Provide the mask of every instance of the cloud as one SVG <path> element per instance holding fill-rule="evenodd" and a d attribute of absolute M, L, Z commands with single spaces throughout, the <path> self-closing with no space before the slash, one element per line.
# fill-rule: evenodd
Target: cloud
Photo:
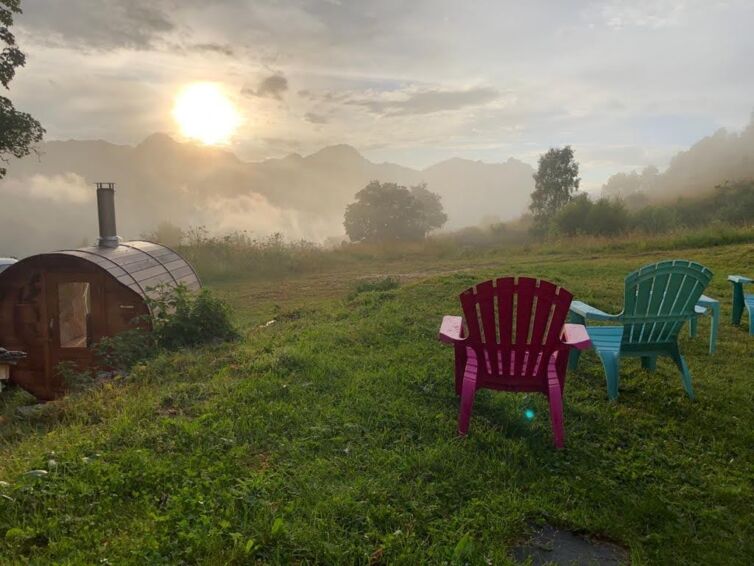
<path fill-rule="evenodd" d="M 95 193 L 93 187 L 86 182 L 84 178 L 77 174 L 69 172 L 61 174 L 48 176 L 39 174 L 24 178 L 6 179 L 0 186 L 0 194 L 4 197 L 11 196 L 17 198 L 27 197 L 33 199 L 60 203 L 81 204 L 93 200 Z"/>
<path fill-rule="evenodd" d="M 273 99 L 281 100 L 283 95 L 288 89 L 288 81 L 286 77 L 278 73 L 267 77 L 262 80 L 256 90 L 247 87 L 242 90 L 242 93 L 249 96 L 275 98 Z"/>
<path fill-rule="evenodd" d="M 599 6 L 598 16 L 607 27 L 616 30 L 630 27 L 656 29 L 666 28 L 680 25 L 689 7 L 687 0 L 634 0 L 627 2 L 612 0 Z"/>
<path fill-rule="evenodd" d="M 307 112 L 304 117 L 306 121 L 315 124 L 324 124 L 328 123 L 328 119 L 324 116 L 316 113 L 311 112 Z"/>
<path fill-rule="evenodd" d="M 499 160 L 511 155 L 531 159 L 555 144 L 653 147 L 668 154 L 698 138 L 698 129 L 658 122 L 656 115 L 676 114 L 692 125 L 697 117 L 716 127 L 738 128 L 751 110 L 754 74 L 747 72 L 754 47 L 754 35 L 748 32 L 754 13 L 752 0 L 579 0 L 575 3 L 474 1 L 463 5 L 446 0 L 360 2 L 293 0 L 38 0 L 23 2 L 25 13 L 17 18 L 18 38 L 29 59 L 14 81 L 13 102 L 39 119 L 48 130 L 48 139 L 95 138 L 134 144 L 153 131 L 177 131 L 169 113 L 175 91 L 188 81 L 212 80 L 257 98 L 241 107 L 247 118 L 231 144 L 244 158 L 278 157 L 288 149 L 264 142 L 265 138 L 297 139 L 303 154 L 341 141 L 363 148 L 381 148 L 379 158 L 419 166 L 457 155 L 473 159 Z M 643 166 L 643 158 L 627 151 L 616 168 Z M 612 171 L 583 169 L 597 188 Z M 603 169 L 613 165 L 601 157 L 595 160 Z M 326 117 L 327 127 L 311 126 Z"/>
<path fill-rule="evenodd" d="M 463 90 L 423 90 L 411 93 L 400 99 L 388 99 L 384 98 L 370 99 L 353 99 L 346 102 L 347 104 L 366 107 L 372 113 L 389 116 L 424 115 L 438 112 L 459 110 L 468 107 L 483 105 L 498 99 L 500 94 L 496 89 L 485 87 L 479 87 Z"/>
<path fill-rule="evenodd" d="M 320 241 L 329 236 L 343 232 L 339 224 L 317 215 L 307 214 L 297 210 L 281 208 L 272 204 L 263 196 L 256 192 L 231 198 L 214 198 L 205 203 L 196 213 L 199 224 L 211 226 L 213 233 L 223 234 L 238 231 L 246 231 L 255 236 L 266 236 L 276 233 L 282 233 L 289 240 L 305 239 L 311 241 Z"/>
<path fill-rule="evenodd" d="M 201 43 L 199 44 L 195 44 L 191 46 L 192 49 L 197 51 L 210 52 L 228 56 L 230 57 L 234 55 L 234 50 L 231 46 L 227 44 L 211 43 Z"/>
<path fill-rule="evenodd" d="M 22 16 L 18 18 L 18 25 L 30 32 L 36 41 L 57 45 L 82 46 L 107 50 L 125 47 L 142 50 L 152 47 L 156 39 L 174 29 L 175 25 L 168 15 L 167 6 L 161 5 L 160 0 L 129 0 L 125 2 L 118 0 L 66 0 L 62 2 L 36 2 L 24 3 Z"/>

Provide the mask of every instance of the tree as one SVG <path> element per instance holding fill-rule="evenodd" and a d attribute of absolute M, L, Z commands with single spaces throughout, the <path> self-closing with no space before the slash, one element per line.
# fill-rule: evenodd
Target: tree
<path fill-rule="evenodd" d="M 627 211 L 623 202 L 619 199 L 607 198 L 603 197 L 594 202 L 589 199 L 588 195 L 582 193 L 575 197 L 567 204 L 560 209 L 552 219 L 552 223 L 559 233 L 570 235 L 585 234 L 589 235 L 612 236 L 622 233 L 627 229 L 629 220 Z"/>
<path fill-rule="evenodd" d="M 594 235 L 605 236 L 613 236 L 625 232 L 628 227 L 629 220 L 627 211 L 625 206 L 620 199 L 611 199 L 602 197 L 594 203 L 587 219 L 588 223 L 588 228 L 587 233 Z"/>
<path fill-rule="evenodd" d="M 558 232 L 567 235 L 586 234 L 588 229 L 588 219 L 594 205 L 585 193 L 582 193 L 572 199 L 556 213 L 552 220 Z"/>
<path fill-rule="evenodd" d="M 17 111 L 10 100 L 0 95 L 0 160 L 7 163 L 10 157 L 20 158 L 29 154 L 33 149 L 33 145 L 41 141 L 45 132 L 40 123 L 27 113 Z M 14 14 L 21 13 L 20 0 L 0 0 L 0 44 L 6 45 L 0 53 L 0 84 L 7 89 L 9 84 L 14 77 L 17 68 L 25 65 L 26 58 L 17 45 L 14 36 L 9 29 L 12 25 Z M 6 175 L 6 168 L 0 166 L 0 179 Z"/>
<path fill-rule="evenodd" d="M 448 217 L 444 210 L 441 201 L 441 196 L 428 190 L 426 182 L 415 186 L 410 189 L 411 195 L 418 201 L 422 211 L 425 225 L 427 226 L 427 231 L 433 229 L 442 227 L 447 221 Z"/>
<path fill-rule="evenodd" d="M 356 242 L 369 242 L 415 240 L 424 238 L 428 232 L 443 225 L 447 219 L 442 207 L 439 196 L 427 190 L 425 185 L 418 185 L 410 190 L 394 183 L 383 183 L 374 180 L 356 194 L 356 202 L 349 204 L 346 209 L 344 221 L 345 230 L 350 240 Z"/>
<path fill-rule="evenodd" d="M 161 221 L 154 231 L 141 234 L 142 239 L 162 244 L 171 247 L 176 247 L 180 246 L 186 236 L 185 232 L 179 227 L 168 221 Z"/>
<path fill-rule="evenodd" d="M 529 207 L 533 215 L 536 228 L 541 231 L 545 231 L 550 221 L 558 211 L 572 199 L 573 195 L 578 189 L 580 181 L 578 176 L 579 168 L 578 164 L 574 159 L 573 150 L 569 145 L 562 148 L 552 148 L 545 154 L 540 156 L 538 163 L 538 170 L 533 176 L 535 183 L 535 189 L 531 195 L 532 202 Z"/>

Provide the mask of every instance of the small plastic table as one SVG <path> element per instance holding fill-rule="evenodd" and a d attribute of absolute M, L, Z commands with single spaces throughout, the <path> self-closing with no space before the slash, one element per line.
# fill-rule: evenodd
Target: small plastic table
<path fill-rule="evenodd" d="M 718 300 L 702 294 L 695 307 L 697 316 L 690 320 L 689 330 L 692 337 L 697 336 L 698 317 L 707 314 L 711 317 L 709 348 L 709 353 L 713 355 L 716 351 L 717 338 L 720 318 L 720 305 Z"/>

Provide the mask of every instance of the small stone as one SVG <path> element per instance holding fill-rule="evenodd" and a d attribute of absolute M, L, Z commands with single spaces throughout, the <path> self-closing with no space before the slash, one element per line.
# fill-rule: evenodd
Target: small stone
<path fill-rule="evenodd" d="M 48 471 L 46 470 L 37 469 L 35 470 L 31 470 L 25 474 L 35 477 L 44 477 L 48 475 Z"/>

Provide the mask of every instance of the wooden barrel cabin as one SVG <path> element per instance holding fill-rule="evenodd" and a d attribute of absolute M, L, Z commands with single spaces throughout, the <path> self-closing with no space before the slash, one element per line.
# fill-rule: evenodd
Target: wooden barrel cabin
<path fill-rule="evenodd" d="M 57 365 L 63 362 L 71 362 L 81 369 L 94 367 L 95 361 L 91 346 L 104 337 L 115 335 L 134 326 L 137 319 L 148 326 L 150 314 L 147 299 L 158 293 L 158 287 L 183 285 L 192 290 L 198 290 L 202 284 L 192 266 L 172 249 L 156 243 L 144 241 L 123 241 L 115 235 L 114 186 L 110 183 L 99 183 L 97 189 L 100 229 L 100 237 L 96 246 L 32 255 L 8 266 L 0 275 L 0 347 L 26 352 L 27 356 L 10 368 L 10 379 L 40 399 L 49 400 L 61 396 L 66 390 Z"/>

